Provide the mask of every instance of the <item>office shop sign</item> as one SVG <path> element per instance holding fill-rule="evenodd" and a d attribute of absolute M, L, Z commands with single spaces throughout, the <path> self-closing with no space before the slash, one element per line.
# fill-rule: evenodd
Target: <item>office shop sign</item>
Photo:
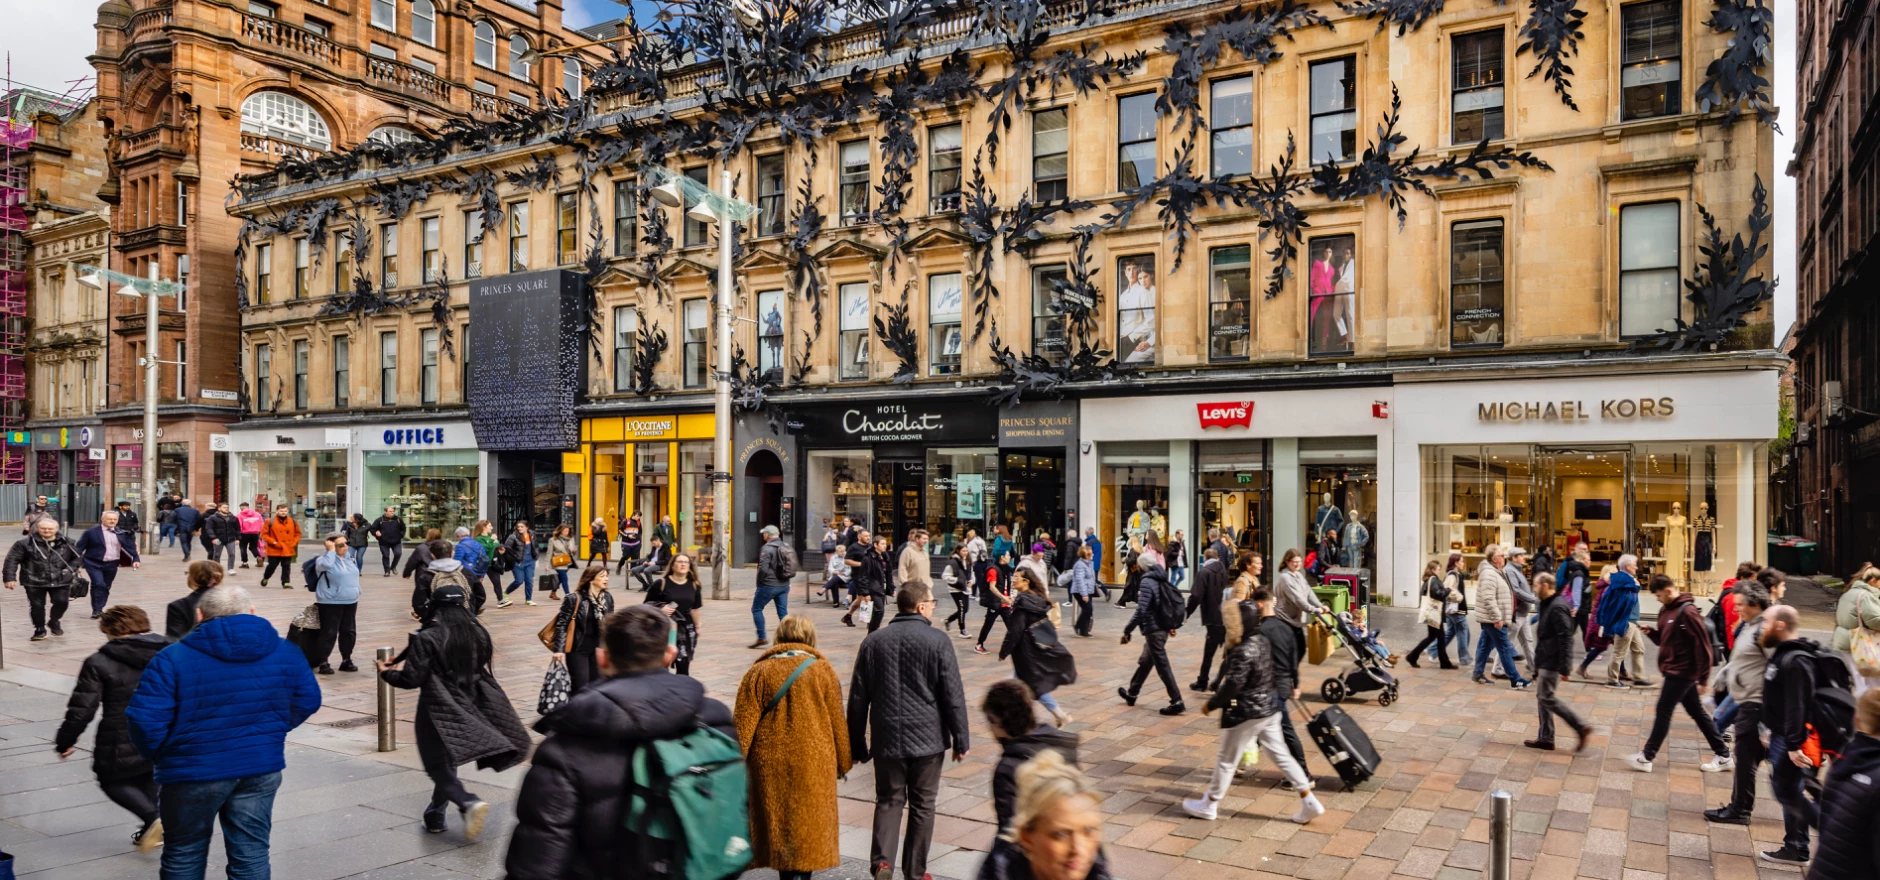
<path fill-rule="evenodd" d="M 1590 402 L 1577 400 L 1522 401 L 1518 400 L 1477 402 L 1477 421 L 1513 423 L 1534 422 L 1551 422 L 1568 423 L 1598 421 L 1633 421 L 1670 419 L 1677 411 L 1674 397 L 1649 397 L 1605 399 Z"/>
<path fill-rule="evenodd" d="M 860 403 L 791 412 L 788 422 L 809 445 L 836 446 L 870 445 L 879 443 L 922 444 L 964 442 L 983 444 L 993 441 L 998 428 L 993 409 L 978 400 L 961 404 L 944 404 L 909 402 Z"/>

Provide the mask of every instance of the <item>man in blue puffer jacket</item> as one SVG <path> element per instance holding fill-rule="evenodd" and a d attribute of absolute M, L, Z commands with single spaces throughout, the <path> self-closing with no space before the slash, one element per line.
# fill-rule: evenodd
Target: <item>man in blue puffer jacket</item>
<path fill-rule="evenodd" d="M 1644 633 L 1637 625 L 1639 584 L 1637 580 L 1638 557 L 1632 554 L 1624 554 L 1617 560 L 1615 573 L 1610 577 L 1607 589 L 1599 598 L 1596 623 L 1613 641 L 1608 651 L 1607 686 L 1620 689 L 1651 686 L 1644 673 Z M 1626 667 L 1627 677 L 1622 679 L 1620 672 L 1622 664 Z"/>
<path fill-rule="evenodd" d="M 182 640 L 158 653 L 146 668 L 125 711 L 132 743 L 154 767 L 165 841 L 161 870 L 163 880 L 198 880 L 204 876 L 215 819 L 221 815 L 230 880 L 268 880 L 272 806 L 285 764 L 284 736 L 311 716 L 321 705 L 321 691 L 301 652 L 283 640 L 268 621 L 255 615 L 247 591 L 235 586 L 221 586 L 204 592 L 197 606 L 198 626 Z"/>

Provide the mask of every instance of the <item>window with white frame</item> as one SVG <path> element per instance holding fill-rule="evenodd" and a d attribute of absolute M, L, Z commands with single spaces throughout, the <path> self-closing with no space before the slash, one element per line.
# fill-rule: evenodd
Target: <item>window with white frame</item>
<path fill-rule="evenodd" d="M 868 354 L 871 311 L 869 285 L 865 282 L 843 283 L 839 288 L 839 303 L 841 311 L 839 321 L 838 379 L 846 380 L 866 379 L 868 375 Z"/>
<path fill-rule="evenodd" d="M 1622 6 L 1622 57 L 1621 80 L 1622 118 L 1628 120 L 1673 115 L 1680 113 L 1681 93 L 1682 7 L 1678 0 L 1652 0 Z"/>
<path fill-rule="evenodd" d="M 298 411 L 305 411 L 309 404 L 309 368 L 310 346 L 308 340 L 296 340 L 293 344 L 293 408 Z"/>
<path fill-rule="evenodd" d="M 1252 76 L 1248 75 L 1216 80 L 1210 83 L 1210 113 L 1208 121 L 1211 128 L 1210 158 L 1212 177 L 1252 174 L 1253 166 Z"/>
<path fill-rule="evenodd" d="M 508 205 L 509 232 L 508 241 L 508 272 L 519 272 L 528 270 L 529 250 L 529 201 L 516 201 Z"/>
<path fill-rule="evenodd" d="M 494 69 L 496 65 L 496 33 L 492 25 L 485 21 L 477 21 L 473 27 L 474 37 L 474 62 L 477 66 Z"/>
<path fill-rule="evenodd" d="M 532 80 L 532 62 L 530 58 L 531 48 L 526 38 L 521 35 L 512 35 L 508 43 L 509 52 L 508 59 L 508 71 L 511 76 L 521 79 Z"/>
<path fill-rule="evenodd" d="M 465 210 L 463 214 L 463 261 L 465 278 L 477 278 L 483 275 L 484 238 L 486 234 L 483 223 L 483 215 L 481 210 Z"/>
<path fill-rule="evenodd" d="M 840 182 L 839 200 L 840 222 L 844 225 L 856 224 L 869 213 L 870 169 L 871 165 L 870 146 L 868 140 L 856 140 L 840 144 Z"/>
<path fill-rule="evenodd" d="M 439 401 L 440 390 L 439 357 L 439 331 L 434 328 L 421 330 L 421 364 L 420 387 L 422 405 L 436 405 Z"/>
<path fill-rule="evenodd" d="M 417 133 L 408 128 L 395 125 L 387 125 L 376 128 L 367 136 L 367 140 L 380 143 L 389 146 L 416 141 L 420 139 Z"/>
<path fill-rule="evenodd" d="M 258 343 L 253 346 L 253 357 L 255 381 L 254 398 L 254 409 L 258 412 L 271 412 L 271 349 L 269 344 Z"/>
<path fill-rule="evenodd" d="M 1675 329 L 1680 313 L 1680 257 L 1679 250 L 1680 204 L 1676 202 L 1655 202 L 1623 206 L 1620 213 L 1620 334 L 1622 338 L 1641 337 Z"/>
<path fill-rule="evenodd" d="M 1214 248 L 1210 253 L 1209 330 L 1209 359 L 1217 361 L 1245 360 L 1250 352 L 1252 309 L 1251 248 L 1245 245 Z"/>
<path fill-rule="evenodd" d="M 757 157 L 758 201 L 759 214 L 756 233 L 760 236 L 782 235 L 784 231 L 787 210 L 786 199 L 786 186 L 784 154 L 778 153 Z"/>
<path fill-rule="evenodd" d="M 558 265 L 570 265 L 580 260 L 578 225 L 578 193 L 572 191 L 557 194 L 556 209 L 556 244 Z"/>
<path fill-rule="evenodd" d="M 369 45 L 369 54 L 374 57 L 391 60 L 397 60 L 397 55 L 396 50 L 391 47 L 372 41 Z"/>
<path fill-rule="evenodd" d="M 398 226 L 394 224 L 386 224 L 380 227 L 380 243 L 381 283 L 382 287 L 388 289 L 397 287 L 399 278 L 397 267 L 398 263 Z"/>
<path fill-rule="evenodd" d="M 686 388 L 700 388 L 706 385 L 708 374 L 709 305 L 705 298 L 686 300 L 682 305 L 683 335 L 683 383 Z"/>
<path fill-rule="evenodd" d="M 345 335 L 336 335 L 333 340 L 332 348 L 333 368 L 333 393 L 336 408 L 344 409 L 350 406 L 350 338 Z"/>
<path fill-rule="evenodd" d="M 354 272 L 353 266 L 354 254 L 352 234 L 349 230 L 336 233 L 333 251 L 335 255 L 334 270 L 334 294 L 341 294 L 352 288 Z"/>
<path fill-rule="evenodd" d="M 381 406 L 395 406 L 397 402 L 397 334 L 393 332 L 381 332 L 380 338 L 379 396 Z"/>
<path fill-rule="evenodd" d="M 1311 64 L 1309 69 L 1310 137 L 1310 161 L 1314 163 L 1347 161 L 1355 156 L 1357 124 L 1356 85 L 1356 56 L 1343 56 Z"/>
<path fill-rule="evenodd" d="M 1032 114 L 1033 194 L 1035 199 L 1042 202 L 1065 199 L 1068 194 L 1068 109 L 1060 107 L 1037 111 Z"/>
<path fill-rule="evenodd" d="M 254 302 L 258 304 L 266 304 L 271 301 L 272 249 L 271 243 L 256 245 L 255 259 Z"/>
<path fill-rule="evenodd" d="M 370 0 L 370 22 L 373 27 L 389 31 L 396 32 L 396 3 L 392 0 Z"/>
<path fill-rule="evenodd" d="M 261 91 L 249 96 L 242 104 L 242 131 L 268 137 L 323 151 L 331 148 L 332 140 L 328 126 L 318 112 L 307 102 L 291 94 L 275 91 Z"/>
<path fill-rule="evenodd" d="M 1152 92 L 1119 97 L 1117 104 L 1118 171 L 1117 184 L 1119 189 L 1132 189 L 1156 180 L 1156 141 L 1158 121 L 1155 110 L 1156 95 Z"/>
<path fill-rule="evenodd" d="M 960 210 L 961 205 L 963 129 L 959 123 L 929 128 L 929 179 L 930 213 L 942 213 Z"/>
<path fill-rule="evenodd" d="M 637 247 L 637 221 L 638 217 L 637 182 L 633 180 L 616 180 L 614 184 L 613 200 L 614 212 L 614 255 L 621 256 L 633 254 Z"/>
<path fill-rule="evenodd" d="M 562 88 L 572 100 L 579 98 L 583 92 L 582 64 L 577 59 L 569 58 L 562 61 Z"/>
<path fill-rule="evenodd" d="M 411 35 L 414 40 L 428 46 L 436 46 L 436 11 L 432 0 L 412 0 L 411 27 Z"/>
<path fill-rule="evenodd" d="M 424 283 L 431 283 L 440 279 L 442 271 L 441 244 L 441 218 L 434 217 L 420 219 L 421 229 L 421 263 Z"/>
<path fill-rule="evenodd" d="M 1494 140 L 1504 137 L 1504 47 L 1503 30 L 1495 29 L 1454 36 L 1452 43 L 1452 140 L 1456 143 L 1475 143 L 1485 139 Z"/>
<path fill-rule="evenodd" d="M 928 303 L 930 334 L 930 375 L 957 375 L 961 369 L 963 346 L 962 326 L 963 306 L 962 273 L 952 272 L 928 276 Z"/>
<path fill-rule="evenodd" d="M 638 331 L 637 309 L 632 306 L 618 306 L 613 309 L 613 391 L 617 393 L 628 393 L 635 390 L 634 377 L 636 335 Z"/>

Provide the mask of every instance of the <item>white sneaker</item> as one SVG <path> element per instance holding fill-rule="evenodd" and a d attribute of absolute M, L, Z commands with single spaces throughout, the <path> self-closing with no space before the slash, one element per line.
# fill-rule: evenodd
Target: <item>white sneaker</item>
<path fill-rule="evenodd" d="M 513 603 L 507 600 L 502 600 L 497 602 L 495 607 L 500 608 L 505 608 L 510 607 Z"/>
<path fill-rule="evenodd" d="M 1218 802 L 1205 797 L 1181 801 L 1182 810 L 1192 817 L 1209 821 L 1217 820 Z"/>
<path fill-rule="evenodd" d="M 1642 752 L 1628 757 L 1627 761 L 1631 767 L 1640 772 L 1648 773 L 1652 772 L 1653 766 L 1653 762 L 1645 759 Z"/>
<path fill-rule="evenodd" d="M 1074 720 L 1070 714 L 1060 711 L 1054 711 L 1053 716 L 1055 724 L 1060 730 L 1064 728 Z"/>
<path fill-rule="evenodd" d="M 1699 766 L 1702 772 L 1720 772 L 1732 769 L 1734 765 L 1733 757 L 1726 755 L 1716 755 L 1711 760 Z"/>
<path fill-rule="evenodd" d="M 1315 795 L 1308 793 L 1301 801 L 1299 811 L 1290 817 L 1291 821 L 1303 825 L 1308 823 L 1312 819 L 1325 813 L 1326 809 L 1318 800 Z"/>
<path fill-rule="evenodd" d="M 532 600 L 526 600 L 524 604 L 532 607 L 538 604 Z"/>

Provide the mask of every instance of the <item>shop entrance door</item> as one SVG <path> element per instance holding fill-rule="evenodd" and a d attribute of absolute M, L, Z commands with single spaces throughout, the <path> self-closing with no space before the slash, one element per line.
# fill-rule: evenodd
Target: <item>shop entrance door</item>
<path fill-rule="evenodd" d="M 661 517 L 667 514 L 667 487 L 663 485 L 650 485 L 642 484 L 637 490 L 633 511 L 641 516 L 643 542 L 653 533 L 653 529 L 661 522 Z"/>
<path fill-rule="evenodd" d="M 1556 560 L 1563 558 L 1572 542 L 1587 542 L 1594 572 L 1634 548 L 1633 511 L 1631 507 L 1632 458 L 1629 446 L 1607 447 L 1542 447 L 1537 450 L 1537 485 L 1540 495 L 1536 517 L 1540 539 L 1551 543 Z"/>
<path fill-rule="evenodd" d="M 1050 533 L 1054 541 L 1062 540 L 1064 512 L 1063 457 L 1061 453 L 1014 453 L 1003 453 L 1001 477 L 1002 498 L 998 521 L 1011 525 L 1014 537 L 1021 545 L 1029 546 L 1038 528 Z"/>
<path fill-rule="evenodd" d="M 876 462 L 876 482 L 878 503 L 886 501 L 886 508 L 878 514 L 879 524 L 888 527 L 891 548 L 898 547 L 912 530 L 925 527 L 924 506 L 925 460 L 902 460 L 886 459 Z"/>

